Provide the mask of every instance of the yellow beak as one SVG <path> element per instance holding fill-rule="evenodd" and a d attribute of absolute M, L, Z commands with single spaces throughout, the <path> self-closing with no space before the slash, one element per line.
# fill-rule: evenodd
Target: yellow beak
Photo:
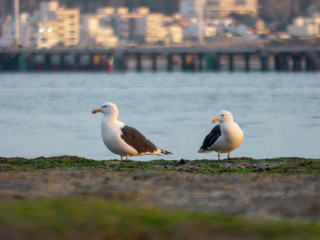
<path fill-rule="evenodd" d="M 220 118 L 219 117 L 214 119 L 210 122 L 213 123 L 214 123 L 220 120 Z"/>
<path fill-rule="evenodd" d="M 102 111 L 99 109 L 94 109 L 93 111 L 92 109 L 92 114 L 95 114 Z"/>

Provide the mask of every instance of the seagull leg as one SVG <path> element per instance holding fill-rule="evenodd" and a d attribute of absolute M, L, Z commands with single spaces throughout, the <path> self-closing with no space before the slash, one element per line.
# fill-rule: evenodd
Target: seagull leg
<path fill-rule="evenodd" d="M 121 162 L 123 160 L 123 156 L 121 154 Z"/>
<path fill-rule="evenodd" d="M 230 152 L 228 152 L 228 159 L 230 159 Z"/>
<path fill-rule="evenodd" d="M 220 151 L 218 151 L 218 160 L 220 160 Z"/>
<path fill-rule="evenodd" d="M 126 159 L 128 162 L 128 155 L 126 155 Z"/>

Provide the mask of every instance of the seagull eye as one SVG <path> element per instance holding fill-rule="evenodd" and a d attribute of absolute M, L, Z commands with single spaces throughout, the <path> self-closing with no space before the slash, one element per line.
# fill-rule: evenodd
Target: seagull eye
<path fill-rule="evenodd" d="M 224 114 L 220 115 L 223 117 L 224 117 Z"/>
<path fill-rule="evenodd" d="M 103 108 L 107 108 L 107 106 L 105 105 L 103 106 L 101 107 Z"/>

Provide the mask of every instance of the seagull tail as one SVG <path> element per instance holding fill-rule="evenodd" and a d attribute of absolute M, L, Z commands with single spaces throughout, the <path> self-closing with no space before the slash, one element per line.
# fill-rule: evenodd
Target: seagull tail
<path fill-rule="evenodd" d="M 209 150 L 204 148 L 200 148 L 198 151 L 198 153 L 209 153 L 213 150 Z"/>
<path fill-rule="evenodd" d="M 204 149 L 200 148 L 198 151 L 198 153 L 203 153 L 204 151 Z"/>
<path fill-rule="evenodd" d="M 164 155 L 172 154 L 172 153 L 166 150 L 160 149 L 161 150 L 161 154 Z"/>

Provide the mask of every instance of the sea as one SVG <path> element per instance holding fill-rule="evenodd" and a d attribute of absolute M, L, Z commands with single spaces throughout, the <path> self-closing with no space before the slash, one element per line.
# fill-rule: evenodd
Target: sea
<path fill-rule="evenodd" d="M 231 153 L 231 157 L 248 157 L 258 159 L 284 157 L 320 158 L 320 72 L 283 73 L 273 72 L 213 72 L 193 73 L 183 72 L 133 73 L 135 72 L 109 74 L 105 72 L 44 72 L 40 73 L 0 73 L 0 156 L 30 158 L 72 155 L 98 160 L 121 159 L 110 151 L 103 145 L 100 129 L 102 114 L 91 114 L 92 109 L 98 108 L 105 102 L 114 102 L 119 108 L 119 120 L 137 129 L 160 148 L 171 151 L 173 155 L 132 157 L 129 159 L 145 161 L 156 159 L 176 160 L 185 159 L 217 159 L 217 153 L 201 154 L 197 152 L 205 137 L 215 125 L 210 122 L 222 110 L 229 110 L 244 132 L 244 140 L 241 146 Z M 226 154 L 222 154 L 222 158 L 227 158 Z"/>

